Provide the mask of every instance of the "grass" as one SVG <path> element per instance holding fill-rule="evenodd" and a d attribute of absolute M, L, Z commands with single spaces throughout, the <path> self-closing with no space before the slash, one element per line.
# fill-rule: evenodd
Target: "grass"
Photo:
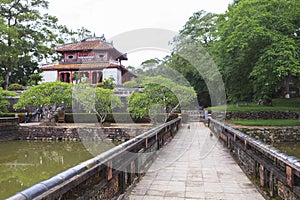
<path fill-rule="evenodd" d="M 286 99 L 280 98 L 278 99 L 273 99 L 272 104 L 272 106 L 268 106 L 256 105 L 258 104 L 253 102 L 247 104 L 243 102 L 238 103 L 238 107 L 236 104 L 230 104 L 214 107 L 210 107 L 206 109 L 210 110 L 219 111 L 225 111 L 223 110 L 237 112 L 257 111 L 300 111 L 300 98 L 296 98 Z"/>
<path fill-rule="evenodd" d="M 229 122 L 237 125 L 252 126 L 300 126 L 300 120 L 229 120 Z"/>

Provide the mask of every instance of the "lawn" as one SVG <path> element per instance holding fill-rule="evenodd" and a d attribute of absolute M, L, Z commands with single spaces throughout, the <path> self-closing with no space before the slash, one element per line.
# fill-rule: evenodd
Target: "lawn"
<path fill-rule="evenodd" d="M 300 120 L 262 120 L 258 119 L 260 120 L 229 120 L 229 122 L 237 125 L 252 126 L 300 126 Z"/>
<path fill-rule="evenodd" d="M 256 111 L 300 111 L 300 98 L 296 98 L 286 99 L 278 98 L 280 99 L 273 99 L 272 104 L 272 106 L 268 106 L 256 105 L 258 104 L 253 102 L 246 104 L 245 102 L 241 102 L 237 104 L 229 104 L 221 106 L 206 108 L 209 110 L 222 111 L 226 110 L 227 111 L 239 112 Z"/>

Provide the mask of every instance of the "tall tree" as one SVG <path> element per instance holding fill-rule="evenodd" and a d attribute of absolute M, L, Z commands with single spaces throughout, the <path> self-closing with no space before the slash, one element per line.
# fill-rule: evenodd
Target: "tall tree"
<path fill-rule="evenodd" d="M 187 41 L 185 40 L 190 39 L 191 42 L 196 43 L 194 42 L 201 44 L 202 46 L 209 47 L 213 45 L 213 43 L 216 39 L 216 22 L 218 15 L 213 13 L 207 13 L 206 11 L 202 10 L 201 11 L 195 12 L 189 19 L 183 27 L 184 28 L 180 30 L 179 35 L 176 39 L 175 37 L 175 43 L 176 41 L 178 46 L 182 41 Z"/>
<path fill-rule="evenodd" d="M 21 84 L 24 85 L 28 82 L 29 76 L 34 73 L 38 73 L 38 64 L 43 60 L 50 62 L 58 58 L 54 51 L 55 47 L 59 44 L 62 44 L 75 38 L 82 37 L 85 35 L 90 35 L 90 32 L 84 28 L 79 29 L 76 31 L 71 31 L 65 26 L 58 24 L 58 19 L 54 16 L 44 13 L 48 7 L 48 0 L 0 0 L 0 70 L 4 80 L 4 88 L 7 89 L 11 79 L 16 80 Z"/>
<path fill-rule="evenodd" d="M 0 55 L 0 69 L 5 78 L 5 87 L 6 89 L 10 81 L 10 77 L 18 77 L 22 80 L 21 76 L 25 76 L 30 74 L 37 70 L 37 63 L 51 51 L 45 43 L 52 41 L 54 36 L 51 32 L 49 27 L 56 23 L 57 19 L 46 14 L 43 17 L 40 13 L 39 9 L 48 7 L 48 2 L 44 0 L 32 0 L 28 1 L 24 0 L 0 0 L 0 10 L 1 16 L 0 21 L 2 29 L 0 29 L 1 33 L 0 48 L 2 53 Z"/>
<path fill-rule="evenodd" d="M 223 74 L 229 99 L 236 101 L 245 100 L 253 98 L 258 99 L 270 99 L 281 87 L 287 78 L 291 76 L 299 76 L 300 72 L 299 57 L 299 52 L 300 2 L 293 0 L 240 0 L 233 3 L 224 15 L 220 15 L 218 23 L 218 29 L 219 39 L 214 48 L 217 62 Z"/>
<path fill-rule="evenodd" d="M 214 43 L 216 39 L 216 25 L 217 15 L 212 13 L 208 13 L 202 10 L 198 12 L 195 12 L 189 19 L 180 31 L 178 36 L 174 38 L 173 44 L 174 42 L 175 47 L 172 53 L 166 60 L 164 64 L 182 74 L 185 78 L 194 88 L 197 93 L 198 99 L 200 104 L 207 106 L 211 105 L 211 101 L 210 94 L 209 90 L 207 86 L 208 78 L 205 74 L 210 65 L 212 60 L 209 54 Z"/>

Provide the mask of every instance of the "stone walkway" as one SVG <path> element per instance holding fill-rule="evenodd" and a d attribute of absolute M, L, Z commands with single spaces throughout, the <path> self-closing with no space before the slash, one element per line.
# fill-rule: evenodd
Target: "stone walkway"
<path fill-rule="evenodd" d="M 162 149 L 156 161 L 154 162 L 145 175 L 128 196 L 126 200 L 152 200 L 171 199 L 175 200 L 190 199 L 199 199 L 249 200 L 262 200 L 264 199 L 235 162 L 226 148 L 219 142 L 215 136 L 210 135 L 210 130 L 199 122 L 192 122 L 189 129 L 186 124 L 181 126 L 180 130 L 170 143 Z"/>

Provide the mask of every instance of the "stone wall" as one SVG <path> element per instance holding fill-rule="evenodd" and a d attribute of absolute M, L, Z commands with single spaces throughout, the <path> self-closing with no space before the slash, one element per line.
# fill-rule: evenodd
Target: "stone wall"
<path fill-rule="evenodd" d="M 19 119 L 16 117 L 1 117 L 0 120 L 0 141 L 4 141 L 15 140 L 17 136 L 16 135 L 18 130 L 19 124 Z"/>
<path fill-rule="evenodd" d="M 237 129 L 246 134 L 254 138 L 264 142 L 267 143 L 289 142 L 300 142 L 300 126 L 295 126 L 297 127 L 277 127 L 267 128 L 263 127 L 259 128 L 237 128 Z"/>
<path fill-rule="evenodd" d="M 45 139 L 60 140 L 102 140 L 108 137 L 112 138 L 113 136 L 117 139 L 128 139 L 136 136 L 144 132 L 147 129 L 141 128 L 122 128 L 100 127 L 71 127 L 49 126 L 23 126 L 20 127 L 16 136 L 16 139 L 23 140 L 41 140 Z"/>
<path fill-rule="evenodd" d="M 0 126 L 0 141 L 6 141 L 15 140 L 17 137 L 17 133 L 16 135 L 18 128 L 17 126 Z"/>
<path fill-rule="evenodd" d="M 259 119 L 300 119 L 300 112 L 298 111 L 253 111 L 249 112 L 226 112 L 226 119 L 229 120 L 248 119 L 248 120 Z M 212 118 L 217 119 L 221 112 L 213 112 L 212 114 Z"/>

